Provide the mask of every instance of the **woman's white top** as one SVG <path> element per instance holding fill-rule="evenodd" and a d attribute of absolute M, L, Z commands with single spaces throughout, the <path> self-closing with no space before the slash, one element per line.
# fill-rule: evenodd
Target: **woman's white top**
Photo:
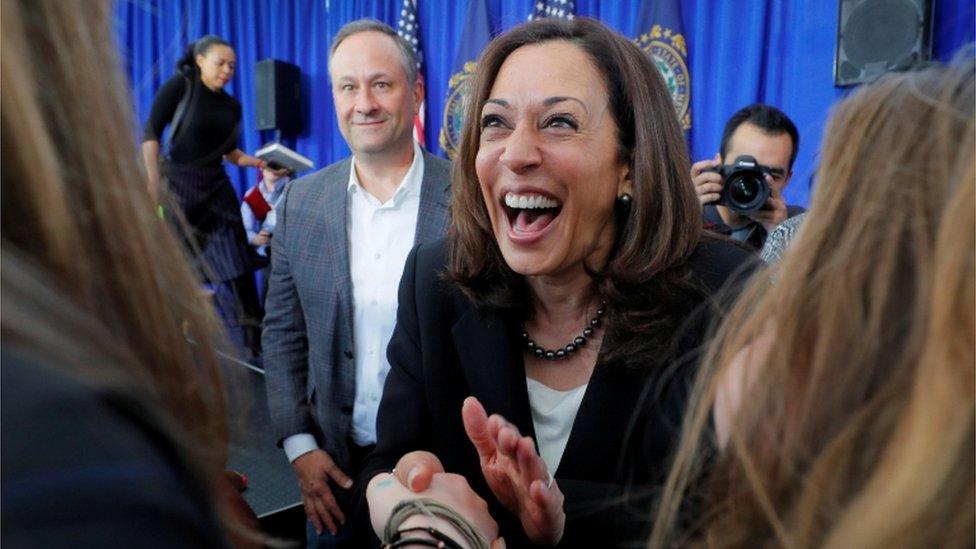
<path fill-rule="evenodd" d="M 550 473 L 555 474 L 567 444 L 570 433 L 588 384 L 566 391 L 553 389 L 542 383 L 527 377 L 527 389 L 536 438 L 540 454 Z"/>

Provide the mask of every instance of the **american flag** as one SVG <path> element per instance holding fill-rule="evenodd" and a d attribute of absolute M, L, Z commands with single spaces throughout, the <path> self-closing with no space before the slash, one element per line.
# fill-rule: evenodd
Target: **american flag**
<path fill-rule="evenodd" d="M 548 17 L 552 17 L 560 19 L 572 20 L 574 17 L 574 0 L 537 0 L 534 5 L 532 13 L 528 17 L 529 21 Z"/>
<path fill-rule="evenodd" d="M 417 0 L 404 0 L 397 25 L 397 33 L 413 46 L 416 53 L 417 61 L 418 79 L 423 81 L 423 57 L 420 45 L 417 11 Z M 414 120 L 414 138 L 421 146 L 425 145 L 424 131 L 425 127 L 425 99 L 422 99 L 419 111 Z"/>

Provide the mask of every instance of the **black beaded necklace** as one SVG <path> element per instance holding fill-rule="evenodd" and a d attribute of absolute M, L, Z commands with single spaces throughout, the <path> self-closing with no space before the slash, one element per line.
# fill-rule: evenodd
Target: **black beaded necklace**
<path fill-rule="evenodd" d="M 588 338 L 592 336 L 596 328 L 600 326 L 602 317 L 606 315 L 606 300 L 602 300 L 600 306 L 597 310 L 594 317 L 590 320 L 580 335 L 575 338 L 572 342 L 558 349 L 554 350 L 545 349 L 536 343 L 529 335 L 526 329 L 524 321 L 521 325 L 523 341 L 528 351 L 532 353 L 537 357 L 547 360 L 559 360 L 564 359 L 577 350 L 585 345 Z"/>

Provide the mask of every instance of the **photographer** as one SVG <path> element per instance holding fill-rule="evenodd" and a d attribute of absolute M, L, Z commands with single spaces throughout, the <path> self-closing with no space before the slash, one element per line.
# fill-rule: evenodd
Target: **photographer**
<path fill-rule="evenodd" d="M 771 106 L 757 103 L 741 109 L 731 117 L 724 128 L 721 145 L 721 152 L 712 159 L 699 161 L 692 165 L 691 174 L 698 198 L 704 209 L 704 222 L 707 229 L 724 234 L 758 249 L 762 248 L 768 233 L 785 220 L 806 211 L 803 207 L 786 204 L 781 195 L 792 175 L 792 166 L 798 152 L 799 136 L 795 125 L 782 111 Z"/>

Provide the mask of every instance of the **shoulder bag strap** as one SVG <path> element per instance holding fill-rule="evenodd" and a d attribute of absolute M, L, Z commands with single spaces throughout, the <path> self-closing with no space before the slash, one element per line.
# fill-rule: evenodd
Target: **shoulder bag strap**
<path fill-rule="evenodd" d="M 190 105 L 195 99 L 193 80 L 184 74 L 185 89 L 182 97 L 177 106 L 170 124 L 171 128 L 171 132 L 169 142 L 169 150 L 172 150 L 183 130 L 187 112 Z"/>

